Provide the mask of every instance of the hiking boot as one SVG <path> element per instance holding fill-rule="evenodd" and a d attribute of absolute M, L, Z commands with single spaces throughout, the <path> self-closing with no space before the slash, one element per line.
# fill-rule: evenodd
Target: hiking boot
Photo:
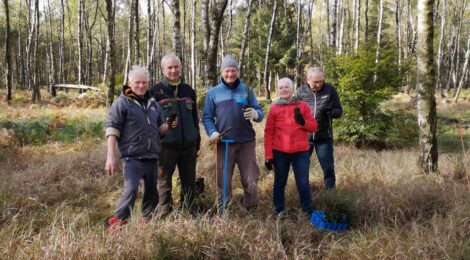
<path fill-rule="evenodd" d="M 122 227 L 123 226 L 129 222 L 126 220 L 121 219 L 115 216 L 112 216 L 108 221 L 108 225 L 107 229 L 110 234 L 114 234 L 118 232 Z"/>

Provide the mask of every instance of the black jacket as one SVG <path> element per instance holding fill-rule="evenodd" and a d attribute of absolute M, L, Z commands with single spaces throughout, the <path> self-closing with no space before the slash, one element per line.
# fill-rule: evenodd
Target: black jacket
<path fill-rule="evenodd" d="M 313 115 L 317 121 L 318 125 L 317 131 L 315 133 L 312 137 L 315 140 L 321 140 L 333 138 L 332 118 L 340 118 L 343 112 L 337 92 L 335 88 L 329 84 L 325 83 L 320 91 L 313 91 L 306 83 L 297 89 L 297 98 L 298 98 L 308 103 L 311 109 Z"/>
<path fill-rule="evenodd" d="M 185 83 L 181 83 L 175 88 L 169 85 L 168 80 L 164 77 L 161 82 L 151 87 L 149 91 L 152 97 L 154 97 L 163 110 L 164 119 L 174 112 L 178 118 L 178 123 L 176 128 L 169 131 L 162 139 L 162 147 L 166 148 L 183 149 L 196 146 L 199 151 L 200 139 L 199 124 L 196 101 L 196 93 L 191 87 L 191 86 Z"/>

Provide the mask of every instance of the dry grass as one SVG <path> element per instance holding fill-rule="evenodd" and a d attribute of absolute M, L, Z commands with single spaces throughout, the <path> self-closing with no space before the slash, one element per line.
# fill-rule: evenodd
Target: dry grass
<path fill-rule="evenodd" d="M 291 176 L 286 192 L 289 215 L 283 220 L 271 216 L 271 205 L 273 176 L 263 169 L 259 182 L 261 203 L 256 213 L 248 214 L 242 209 L 239 202 L 242 192 L 238 175 L 236 176 L 234 201 L 223 217 L 213 216 L 205 210 L 196 216 L 177 209 L 166 219 L 155 219 L 142 228 L 137 224 L 140 213 L 137 208 L 131 222 L 117 235 L 108 235 L 103 226 L 105 219 L 111 215 L 122 187 L 122 176 L 107 177 L 103 172 L 106 150 L 104 141 L 84 140 L 71 144 L 51 143 L 41 146 L 20 147 L 12 143 L 0 147 L 0 255 L 8 259 L 53 258 L 123 259 L 134 258 L 180 259 L 265 258 L 271 259 L 352 258 L 392 258 L 433 259 L 438 258 L 467 259 L 470 254 L 470 208 L 468 174 L 461 178 L 454 178 L 460 154 L 440 154 L 440 174 L 420 175 L 416 167 L 417 150 L 371 151 L 340 145 L 335 147 L 338 189 L 354 198 L 356 213 L 348 230 L 342 233 L 320 232 L 311 226 L 305 216 L 297 213 L 298 196 Z M 198 174 L 206 178 L 206 195 L 199 202 L 205 209 L 210 208 L 214 200 L 214 154 L 203 134 L 202 152 L 198 164 Z M 10 118 L 26 114 L 54 113 L 54 108 L 37 107 L 15 107 L 3 116 Z M 322 185 L 321 173 L 317 160 L 312 160 L 312 187 L 315 207 Z M 260 165 L 263 159 L 262 125 L 257 125 L 258 141 L 257 152 Z M 105 113 L 102 109 L 91 109 L 83 113 Z M 464 164 L 464 169 L 470 167 L 468 159 Z M 0 111 L 8 110 L 2 104 Z M 70 109 L 70 116 L 76 114 Z"/>

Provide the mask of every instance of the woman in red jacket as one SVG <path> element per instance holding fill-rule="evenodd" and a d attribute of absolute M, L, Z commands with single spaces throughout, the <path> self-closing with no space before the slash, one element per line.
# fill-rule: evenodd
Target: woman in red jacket
<path fill-rule="evenodd" d="M 317 123 L 311 113 L 310 108 L 305 102 L 296 100 L 293 96 L 293 83 L 291 79 L 287 78 L 281 78 L 278 83 L 278 89 L 280 97 L 272 106 L 269 112 L 267 119 L 264 136 L 265 156 L 265 165 L 271 171 L 274 167 L 275 177 L 273 191 L 273 197 L 274 209 L 278 214 L 284 211 L 285 207 L 285 189 L 291 164 L 293 169 L 302 211 L 306 213 L 310 214 L 312 210 L 312 200 L 309 183 L 309 171 L 310 161 L 308 137 L 308 133 L 316 131 Z"/>

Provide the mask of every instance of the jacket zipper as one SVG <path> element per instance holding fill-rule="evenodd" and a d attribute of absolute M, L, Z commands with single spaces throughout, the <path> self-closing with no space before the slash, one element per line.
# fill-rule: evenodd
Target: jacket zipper
<path fill-rule="evenodd" d="M 317 96 L 315 92 L 313 90 L 312 92 L 314 96 L 314 114 L 313 116 L 316 121 L 316 117 L 317 101 Z M 316 132 L 313 132 L 312 137 L 312 141 L 314 140 Z"/>

